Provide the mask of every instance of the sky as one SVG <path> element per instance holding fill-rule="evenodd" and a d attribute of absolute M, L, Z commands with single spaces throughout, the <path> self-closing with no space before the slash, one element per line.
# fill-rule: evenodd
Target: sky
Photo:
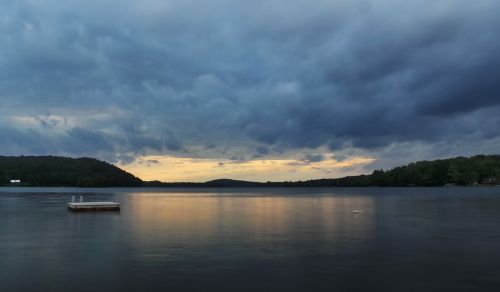
<path fill-rule="evenodd" d="M 0 0 L 0 155 L 57 155 L 75 157 L 92 157 L 110 162 L 146 180 L 181 181 L 203 181 L 218 178 L 276 181 L 335 177 L 371 172 L 375 169 L 386 169 L 417 160 L 499 153 L 500 135 L 500 0 L 465 0 L 261 0 L 249 1 L 227 0 L 97 0 L 75 1 L 43 0 Z"/>

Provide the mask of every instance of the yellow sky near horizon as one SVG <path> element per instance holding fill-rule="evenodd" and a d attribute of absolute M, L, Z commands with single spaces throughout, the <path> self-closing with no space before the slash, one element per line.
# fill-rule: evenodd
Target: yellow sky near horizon
<path fill-rule="evenodd" d="M 225 178 L 265 182 L 270 181 L 301 180 L 325 178 L 331 178 L 348 175 L 358 174 L 362 171 L 362 167 L 375 161 L 373 157 L 358 156 L 339 161 L 330 156 L 331 158 L 315 162 L 308 162 L 298 159 L 260 159 L 245 161 L 235 161 L 227 159 L 214 159 L 188 158 L 169 156 L 144 156 L 137 159 L 131 164 L 118 164 L 117 166 L 147 181 L 152 180 L 158 180 L 168 182 L 202 182 L 216 179 Z"/>

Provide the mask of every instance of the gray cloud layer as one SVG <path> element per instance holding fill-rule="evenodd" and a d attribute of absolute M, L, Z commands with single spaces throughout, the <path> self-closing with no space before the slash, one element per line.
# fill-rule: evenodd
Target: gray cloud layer
<path fill-rule="evenodd" d="M 453 0 L 425 1 L 326 1 L 237 1 L 221 0 L 207 1 L 97 1 L 65 2 L 49 0 L 41 1 L 5 1 L 0 2 L 0 100 L 1 104 L 0 146 L 2 154 L 48 154 L 89 155 L 113 161 L 130 161 L 137 155 L 152 153 L 168 153 L 181 154 L 197 147 L 208 153 L 213 149 L 232 157 L 231 149 L 248 147 L 248 157 L 266 155 L 279 151 L 326 146 L 335 152 L 356 149 L 384 155 L 394 145 L 427 145 L 416 149 L 425 158 L 430 149 L 443 149 L 442 143 L 455 144 L 454 153 L 469 153 L 479 144 L 494 149 L 500 135 L 500 41 L 498 36 L 500 1 L 469 1 Z"/>

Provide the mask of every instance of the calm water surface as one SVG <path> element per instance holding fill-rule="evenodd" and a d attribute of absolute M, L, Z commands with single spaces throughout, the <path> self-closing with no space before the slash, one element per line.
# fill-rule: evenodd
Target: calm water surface
<path fill-rule="evenodd" d="M 500 291 L 500 188 L 412 188 L 318 189 L 166 189 L 72 189 L 4 188 L 0 191 L 0 291 L 153 291 L 299 291 Z M 122 203 L 122 212 L 70 213 L 65 206 L 72 194 L 83 194 L 86 200 L 113 200 Z M 360 214 L 352 214 L 354 209 L 365 210 Z"/>

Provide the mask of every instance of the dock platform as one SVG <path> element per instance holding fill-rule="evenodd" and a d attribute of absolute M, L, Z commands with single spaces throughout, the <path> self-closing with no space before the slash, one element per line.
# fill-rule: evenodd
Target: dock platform
<path fill-rule="evenodd" d="M 71 202 L 67 204 L 67 206 L 70 211 L 119 211 L 120 209 L 120 203 L 112 202 Z"/>

